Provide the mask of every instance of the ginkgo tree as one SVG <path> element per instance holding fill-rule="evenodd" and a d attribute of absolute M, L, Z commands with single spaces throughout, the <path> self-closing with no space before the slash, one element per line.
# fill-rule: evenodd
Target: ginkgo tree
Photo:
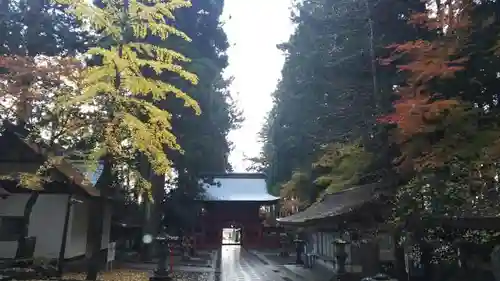
<path fill-rule="evenodd" d="M 96 185 L 101 191 L 102 197 L 106 198 L 108 188 L 114 184 L 113 180 L 116 169 L 124 163 L 129 163 L 135 159 L 138 152 L 148 159 L 155 173 L 166 174 L 170 172 L 171 162 L 165 153 L 165 149 L 181 150 L 172 131 L 170 113 L 156 106 L 156 101 L 165 99 L 172 94 L 184 101 L 184 105 L 191 108 L 199 115 L 200 109 L 197 102 L 179 88 L 158 78 L 166 73 L 171 77 L 176 76 L 193 84 L 197 84 L 197 76 L 185 70 L 183 64 L 190 61 L 180 53 L 148 42 L 147 38 L 157 38 L 162 41 L 174 36 L 190 41 L 187 35 L 173 26 L 175 10 L 191 6 L 188 0 L 174 0 L 170 1 L 104 0 L 95 3 L 85 0 L 56 0 L 65 6 L 88 28 L 99 35 L 101 44 L 86 51 L 91 60 L 83 75 L 83 84 L 81 96 L 71 102 L 80 104 L 100 113 L 95 115 L 94 126 L 96 145 L 95 152 L 91 158 L 98 159 L 103 163 L 102 173 Z M 97 276 L 98 256 L 100 249 L 100 235 L 102 231 L 102 222 L 100 216 L 104 207 L 104 202 L 99 202 L 93 210 L 94 227 L 89 230 L 94 241 L 90 243 L 91 259 L 87 274 L 87 280 L 95 280 Z M 149 184 L 140 178 L 140 174 L 135 172 L 135 177 L 142 187 Z"/>
<path fill-rule="evenodd" d="M 185 106 L 193 108 L 196 112 L 201 113 L 198 104 L 180 89 L 153 76 L 145 74 L 152 70 L 157 77 L 168 71 L 176 74 L 194 84 L 198 83 L 196 75 L 185 70 L 180 63 L 190 61 L 180 53 L 142 41 L 149 36 L 156 36 L 165 41 L 169 35 L 176 35 L 188 41 L 191 40 L 185 34 L 165 22 L 174 19 L 173 10 L 190 6 L 189 1 L 149 1 L 145 3 L 138 1 L 104 1 L 98 6 L 85 1 L 68 1 L 60 0 L 59 3 L 68 5 L 73 13 L 84 22 L 87 23 L 101 35 L 101 40 L 110 47 L 95 47 L 88 50 L 87 55 L 97 58 L 98 62 L 86 69 L 81 96 L 71 102 L 79 103 L 103 110 L 107 113 L 99 120 L 102 127 L 101 155 L 112 154 L 114 158 L 121 157 L 127 158 L 133 156 L 133 151 L 138 151 L 146 155 L 157 173 L 169 173 L 171 163 L 164 152 L 165 146 L 176 150 L 180 149 L 171 130 L 170 113 L 157 107 L 153 101 L 165 99 L 168 95 L 172 94 L 185 101 Z"/>

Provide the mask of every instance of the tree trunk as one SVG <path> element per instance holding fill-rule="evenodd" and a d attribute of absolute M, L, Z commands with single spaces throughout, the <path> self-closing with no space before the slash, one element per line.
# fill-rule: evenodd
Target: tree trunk
<path fill-rule="evenodd" d="M 162 222 L 163 207 L 163 203 L 165 194 L 165 176 L 152 173 L 151 172 L 150 179 L 152 191 L 153 202 L 149 202 L 151 207 L 150 214 L 145 222 L 144 229 L 143 227 L 144 234 L 149 234 L 155 237 L 159 233 Z M 147 260 L 151 259 L 153 255 L 153 248 L 151 243 L 147 245 L 143 245 L 143 250 L 142 257 Z"/>
<path fill-rule="evenodd" d="M 141 205 L 141 210 L 143 214 L 142 227 L 142 236 L 143 236 L 148 233 L 148 223 L 150 220 L 151 215 L 151 211 L 150 211 L 152 203 L 148 197 L 146 191 L 143 195 L 144 200 L 143 201 Z M 143 243 L 141 238 L 140 256 L 142 261 L 147 261 L 151 260 L 150 249 L 150 245 L 148 244 Z"/>
<path fill-rule="evenodd" d="M 86 248 L 87 270 L 86 280 L 96 280 L 98 273 L 100 269 L 100 254 L 102 238 L 103 222 L 102 214 L 103 210 L 102 205 L 100 198 L 90 198 L 88 206 L 89 208 L 88 213 L 87 244 Z"/>
<path fill-rule="evenodd" d="M 26 47 L 28 55 L 33 57 L 37 55 L 39 51 L 42 37 L 41 33 L 43 16 L 43 9 L 47 4 L 47 0 L 27 0 L 28 7 L 27 16 L 23 18 L 26 26 Z"/>
<path fill-rule="evenodd" d="M 405 254 L 404 245 L 402 245 L 398 242 L 401 240 L 402 232 L 402 227 L 397 227 L 395 233 L 394 232 L 395 250 L 395 273 L 397 280 L 407 280 L 408 278 L 408 273 L 406 272 L 405 259 Z"/>
<path fill-rule="evenodd" d="M 156 236 L 160 230 L 163 223 L 162 219 L 163 217 L 163 204 L 165 197 L 165 175 L 159 175 L 153 174 L 151 179 L 152 187 L 153 198 L 154 202 L 153 203 L 153 207 L 151 217 L 152 221 L 151 224 L 153 232 Z"/>
<path fill-rule="evenodd" d="M 32 191 L 29 198 L 26 203 L 23 214 L 23 224 L 20 235 L 19 234 L 18 240 L 18 244 L 16 254 L 16 258 L 20 258 L 24 253 L 26 246 L 26 238 L 28 237 L 29 233 L 29 228 L 30 220 L 34 205 L 35 205 L 39 196 L 39 192 L 33 191 Z"/>
<path fill-rule="evenodd" d="M 421 255 L 420 262 L 423 267 L 423 280 L 432 280 L 433 276 L 432 259 L 432 249 L 431 245 L 427 242 L 423 240 L 421 240 L 419 244 L 420 249 L 421 251 Z"/>
<path fill-rule="evenodd" d="M 86 280 L 96 280 L 102 263 L 102 257 L 101 253 L 102 243 L 102 238 L 104 219 L 110 187 L 113 181 L 112 164 L 109 156 L 106 156 L 103 162 L 103 171 L 96 184 L 96 188 L 101 191 L 101 196 L 90 198 L 89 202 L 88 219 L 87 246 L 86 252 L 87 264 Z"/>
<path fill-rule="evenodd" d="M 151 202 L 147 192 L 144 192 L 140 195 L 142 196 L 141 211 L 143 215 L 142 228 L 142 235 L 145 235 L 148 231 L 148 222 L 150 221 L 151 213 L 151 206 L 152 202 Z M 138 157 L 139 166 L 138 169 L 141 175 L 144 179 L 148 179 L 150 175 L 150 165 L 146 156 L 141 153 Z M 143 261 L 151 260 L 150 249 L 150 245 L 143 243 L 141 238 L 140 256 Z M 136 189 L 139 190 L 139 188 Z"/>
<path fill-rule="evenodd" d="M 414 233 L 415 239 L 420 250 L 421 255 L 420 258 L 420 264 L 423 268 L 423 275 L 422 280 L 432 280 L 433 275 L 432 268 L 432 263 L 433 249 L 431 245 L 425 240 L 425 229 L 421 224 Z"/>
<path fill-rule="evenodd" d="M 380 114 L 380 109 L 381 105 L 378 87 L 377 72 L 377 57 L 375 53 L 374 38 L 374 30 L 372 14 L 370 4 L 368 0 L 364 0 L 365 7 L 365 11 L 368 22 L 369 34 L 369 46 L 371 63 L 372 89 L 373 93 L 372 94 L 372 98 L 374 102 L 373 105 L 376 108 L 375 111 L 376 114 Z"/>
<path fill-rule="evenodd" d="M 6 41 L 6 44 L 9 45 L 11 44 L 10 40 L 9 27 L 9 18 L 8 18 L 10 10 L 9 5 L 11 0 L 0 0 L 0 11 L 2 11 L 2 13 L 0 13 L 0 39 L 1 37 L 3 41 Z M 4 54 L 4 52 L 7 52 L 9 46 L 5 47 L 4 46 L 0 46 L 0 53 Z"/>

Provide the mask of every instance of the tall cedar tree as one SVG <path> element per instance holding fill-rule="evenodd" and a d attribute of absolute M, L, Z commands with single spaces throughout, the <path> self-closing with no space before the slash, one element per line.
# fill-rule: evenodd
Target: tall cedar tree
<path fill-rule="evenodd" d="M 101 246 L 102 217 L 110 187 L 114 184 L 114 173 L 121 163 L 128 163 L 135 158 L 136 153 L 141 153 L 147 158 L 156 174 L 162 175 L 170 173 L 171 163 L 165 152 L 166 147 L 176 150 L 181 150 L 172 131 L 170 113 L 157 107 L 154 102 L 163 99 L 172 94 L 183 100 L 184 106 L 192 108 L 199 114 L 200 109 L 197 103 L 179 88 L 150 76 L 151 72 L 159 76 L 166 72 L 170 72 L 194 84 L 198 81 L 197 76 L 185 70 L 181 64 L 190 60 L 176 51 L 145 42 L 145 39 L 151 36 L 164 40 L 173 35 L 190 42 L 189 37 L 169 23 L 175 19 L 174 10 L 191 6 L 190 2 L 185 0 L 144 2 L 133 0 L 116 1 L 104 0 L 97 5 L 84 0 L 77 1 L 61 0 L 57 2 L 65 5 L 83 22 L 87 23 L 99 34 L 106 45 L 92 48 L 88 51 L 87 55 L 99 58 L 99 63 L 86 69 L 81 97 L 72 102 L 86 103 L 105 113 L 100 120 L 95 120 L 95 132 L 99 135 L 98 150 L 95 156 L 103 161 L 103 172 L 96 185 L 101 191 L 101 202 L 96 202 L 96 207 L 91 209 L 90 217 L 92 221 L 89 236 L 90 261 L 87 273 L 87 280 L 96 280 L 99 266 L 99 254 Z M 134 173 L 139 181 L 140 174 Z"/>
<path fill-rule="evenodd" d="M 39 55 L 44 55 L 51 56 L 73 54 L 84 51 L 89 37 L 86 31 L 79 28 L 74 16 L 63 11 L 64 7 L 60 4 L 45 0 L 0 0 L 0 54 L 9 55 L 28 55 L 33 58 Z"/>
<path fill-rule="evenodd" d="M 384 47 L 397 42 L 402 42 L 415 37 L 416 30 L 405 23 L 411 9 L 420 11 L 424 5 L 420 0 L 403 1 L 383 0 L 359 0 L 353 1 L 321 0 L 319 1 L 302 1 L 297 5 L 293 19 L 297 27 L 290 40 L 279 47 L 286 53 L 286 60 L 282 72 L 282 77 L 273 96 L 274 104 L 261 133 L 263 148 L 261 155 L 255 161 L 265 164 L 259 168 L 268 173 L 271 192 L 278 193 L 280 185 L 293 177 L 293 172 L 299 170 L 301 174 L 313 175 L 308 183 L 301 188 L 300 194 L 322 194 L 317 190 L 323 188 L 312 182 L 326 169 L 313 170 L 314 162 L 335 151 L 336 146 L 342 145 L 355 147 L 358 139 L 362 139 L 361 148 L 373 156 L 368 163 L 358 163 L 357 173 L 364 175 L 356 181 L 345 181 L 353 184 L 385 180 L 393 177 L 391 158 L 392 148 L 388 146 L 386 128 L 376 123 L 376 115 L 390 110 L 392 87 L 400 83 L 401 77 L 394 66 L 383 68 L 376 63 L 376 57 L 384 55 L 387 51 Z M 324 177 L 316 183 L 326 184 Z M 343 169 L 332 168 L 336 173 Z"/>
<path fill-rule="evenodd" d="M 182 216 L 176 220 L 183 220 L 185 228 L 192 219 L 185 219 L 199 214 L 198 205 L 193 198 L 199 196 L 201 190 L 198 186 L 200 174 L 207 173 L 223 173 L 232 169 L 227 158 L 232 147 L 227 137 L 230 130 L 236 128 L 240 120 L 239 114 L 234 105 L 228 90 L 232 79 L 224 79 L 222 73 L 228 63 L 226 51 L 229 45 L 220 20 L 223 8 L 224 0 L 215 1 L 196 1 L 191 8 L 180 11 L 177 17 L 176 25 L 193 39 L 193 43 L 188 45 L 172 43 L 172 47 L 188 56 L 192 60 L 187 69 L 197 74 L 201 82 L 194 86 L 188 85 L 188 90 L 192 97 L 197 100 L 204 114 L 199 118 L 188 112 L 186 108 L 182 108 L 177 100 L 170 99 L 162 102 L 161 106 L 166 108 L 173 113 L 173 126 L 180 145 L 184 148 L 185 153 L 169 152 L 177 172 L 176 184 L 179 190 L 174 194 L 169 194 L 166 205 L 165 209 L 179 208 L 175 213 Z M 172 214 L 165 214 L 165 217 L 172 218 Z M 181 198 L 178 202 L 174 198 L 179 198 L 179 194 Z"/>
<path fill-rule="evenodd" d="M 175 184 L 182 192 L 177 192 L 174 197 L 181 193 L 185 196 L 184 203 L 177 204 L 170 200 L 162 202 L 165 197 L 165 177 L 151 174 L 143 164 L 143 173 L 151 178 L 153 202 L 146 201 L 142 205 L 151 205 L 150 212 L 145 213 L 145 224 L 142 232 L 149 233 L 155 233 L 160 226 L 161 208 L 168 212 L 173 209 L 172 204 L 183 209 L 173 212 L 177 214 L 198 213 L 197 204 L 190 204 L 188 198 L 194 203 L 194 197 L 198 196 L 201 190 L 198 186 L 198 178 L 201 173 L 216 172 L 225 172 L 230 169 L 228 158 L 230 147 L 227 137 L 228 132 L 235 126 L 238 120 L 227 89 L 230 80 L 223 80 L 222 71 L 227 65 L 227 57 L 226 52 L 228 45 L 226 36 L 222 28 L 219 18 L 222 12 L 223 0 L 215 1 L 196 1 L 191 8 L 176 12 L 176 26 L 193 39 L 193 44 L 188 44 L 180 40 L 174 40 L 162 41 L 157 38 L 148 38 L 148 42 L 171 48 L 188 56 L 192 61 L 185 66 L 187 70 L 197 74 L 201 82 L 196 85 L 191 85 L 169 75 L 165 75 L 160 78 L 188 92 L 197 101 L 203 113 L 202 117 L 195 116 L 190 109 L 182 106 L 180 99 L 168 98 L 159 102 L 157 106 L 171 112 L 173 131 L 184 152 L 166 150 L 176 172 L 175 180 L 169 179 L 171 184 Z M 142 258 L 149 259 L 151 251 L 144 244 Z M 173 214 L 165 214 L 165 218 L 172 218 Z"/>

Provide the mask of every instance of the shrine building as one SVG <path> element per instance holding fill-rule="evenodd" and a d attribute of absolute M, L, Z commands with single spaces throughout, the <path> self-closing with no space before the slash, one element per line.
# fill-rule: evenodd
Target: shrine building
<path fill-rule="evenodd" d="M 204 191 L 203 202 L 203 210 L 200 220 L 200 228 L 196 239 L 199 248 L 218 248 L 224 244 L 237 244 L 247 248 L 258 248 L 269 247 L 271 243 L 279 245 L 279 241 L 270 241 L 269 237 L 264 235 L 266 227 L 264 222 L 263 209 L 269 211 L 271 207 L 278 203 L 280 198 L 269 194 L 267 190 L 266 177 L 264 174 L 256 173 L 228 173 L 226 174 L 216 174 L 203 177 L 202 187 Z"/>

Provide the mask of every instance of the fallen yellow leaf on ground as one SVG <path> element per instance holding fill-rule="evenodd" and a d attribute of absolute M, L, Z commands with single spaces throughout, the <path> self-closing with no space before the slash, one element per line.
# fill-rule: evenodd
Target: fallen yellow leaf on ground
<path fill-rule="evenodd" d="M 150 272 L 141 270 L 119 269 L 103 272 L 101 272 L 98 277 L 98 280 L 103 281 L 149 281 L 149 277 L 153 274 Z M 172 275 L 174 281 L 209 281 L 210 274 L 205 272 L 174 272 Z M 63 280 L 85 280 L 86 274 L 84 273 L 68 273 L 64 275 Z M 31 281 L 48 281 L 46 280 L 28 280 Z"/>
<path fill-rule="evenodd" d="M 148 281 L 150 273 L 144 271 L 134 270 L 119 269 L 106 272 L 101 272 L 98 277 L 99 280 L 106 281 Z M 86 273 L 69 273 L 64 276 L 65 279 L 81 280 L 85 280 Z"/>

